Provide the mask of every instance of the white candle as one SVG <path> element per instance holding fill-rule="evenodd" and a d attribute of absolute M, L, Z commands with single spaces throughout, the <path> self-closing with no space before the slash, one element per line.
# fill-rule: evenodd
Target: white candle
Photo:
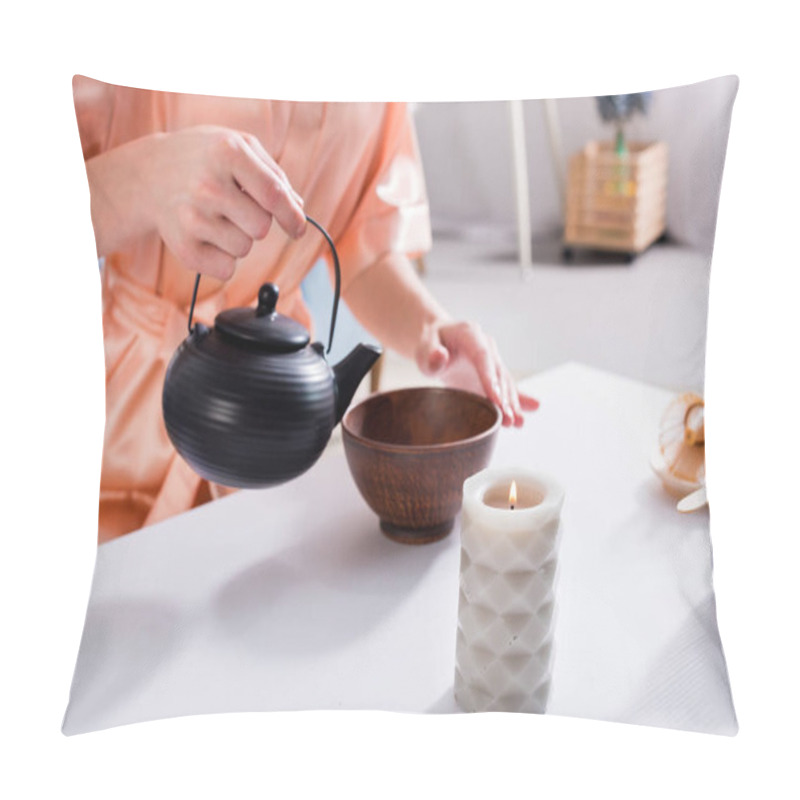
<path fill-rule="evenodd" d="M 485 470 L 464 481 L 461 526 L 461 559 L 455 677 L 455 698 L 464 711 L 511 711 L 544 713 L 550 691 L 557 554 L 564 491 L 548 476 L 521 468 Z M 512 509 L 509 497 L 512 481 L 516 483 L 517 496 Z"/>

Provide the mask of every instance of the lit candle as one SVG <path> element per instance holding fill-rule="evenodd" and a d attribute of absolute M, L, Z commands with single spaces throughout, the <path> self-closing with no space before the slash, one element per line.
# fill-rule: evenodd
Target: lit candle
<path fill-rule="evenodd" d="M 512 711 L 544 713 L 550 691 L 555 597 L 554 593 L 563 491 L 550 477 L 521 468 L 498 470 L 487 469 L 464 481 L 461 526 L 461 561 L 455 677 L 455 698 L 464 711 Z"/>

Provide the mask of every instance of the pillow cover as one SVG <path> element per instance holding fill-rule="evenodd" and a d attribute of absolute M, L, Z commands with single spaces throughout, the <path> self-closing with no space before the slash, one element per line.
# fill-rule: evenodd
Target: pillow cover
<path fill-rule="evenodd" d="M 63 729 L 67 735 L 179 715 L 245 710 L 370 709 L 440 713 L 475 710 L 455 688 L 470 669 L 489 710 L 494 686 L 513 684 L 517 695 L 541 694 L 546 713 L 733 735 L 737 728 L 715 609 L 704 465 L 703 382 L 710 264 L 728 129 L 738 81 L 732 77 L 641 94 L 539 101 L 405 104 L 276 102 L 151 92 L 75 77 L 74 95 L 100 261 L 106 370 L 106 420 L 94 581 Z M 385 536 L 352 477 L 339 429 L 323 412 L 321 455 L 285 471 L 287 480 L 225 481 L 217 476 L 248 471 L 248 458 L 226 426 L 250 425 L 237 441 L 255 442 L 266 415 L 235 416 L 236 387 L 253 354 L 310 358 L 304 369 L 318 368 L 301 331 L 327 344 L 338 267 L 342 302 L 400 262 L 404 280 L 485 332 L 524 392 L 540 401 L 522 425 L 500 429 L 489 467 L 522 475 L 531 469 L 554 476 L 564 493 L 554 557 L 525 568 L 540 587 L 508 596 L 490 585 L 515 583 L 520 570 L 507 565 L 490 572 L 467 547 L 467 514 L 459 515 L 450 534 L 415 547 Z M 224 344 L 212 421 L 179 453 L 165 424 L 167 370 L 177 350 L 211 338 Z M 380 390 L 442 382 L 387 348 L 377 382 Z M 338 368 L 320 403 L 366 398 L 368 361 L 351 376 Z M 269 434 L 275 448 L 317 412 L 307 407 L 297 422 L 293 399 Z M 356 342 L 385 329 L 360 306 L 362 330 L 342 305 L 344 323 Z M 192 458 L 207 444 L 230 459 L 222 473 L 206 474 Z M 195 371 L 177 413 L 202 394 Z M 524 657 L 508 648 L 537 622 Z M 261 288 L 268 280 L 278 285 L 276 316 Z M 292 230 L 302 212 L 324 229 Z M 330 363 L 341 364 L 349 349 L 340 344 Z M 320 281 L 323 258 L 333 282 Z M 278 194 L 265 200 L 260 192 L 269 184 Z M 291 453 L 306 446 L 293 434 Z M 493 602 L 475 599 L 485 588 Z"/>

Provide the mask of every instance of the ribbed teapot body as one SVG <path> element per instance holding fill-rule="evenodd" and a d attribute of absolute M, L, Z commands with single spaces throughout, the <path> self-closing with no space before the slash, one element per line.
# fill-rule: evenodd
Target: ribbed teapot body
<path fill-rule="evenodd" d="M 313 465 L 324 450 L 336 422 L 336 391 L 332 371 L 321 353 L 321 347 L 310 345 L 289 353 L 267 353 L 231 340 L 219 331 L 197 326 L 175 353 L 168 368 L 163 391 L 163 415 L 169 437 L 178 452 L 198 474 L 211 481 L 227 486 L 243 488 L 260 488 L 282 483 L 300 475 Z"/>

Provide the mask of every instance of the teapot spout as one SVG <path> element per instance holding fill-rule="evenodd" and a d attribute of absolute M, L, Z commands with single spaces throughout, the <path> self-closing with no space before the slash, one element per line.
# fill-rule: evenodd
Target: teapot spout
<path fill-rule="evenodd" d="M 336 423 L 340 422 L 362 380 L 383 352 L 379 346 L 364 344 L 358 344 L 349 354 L 333 367 L 337 395 L 336 408 Z"/>

